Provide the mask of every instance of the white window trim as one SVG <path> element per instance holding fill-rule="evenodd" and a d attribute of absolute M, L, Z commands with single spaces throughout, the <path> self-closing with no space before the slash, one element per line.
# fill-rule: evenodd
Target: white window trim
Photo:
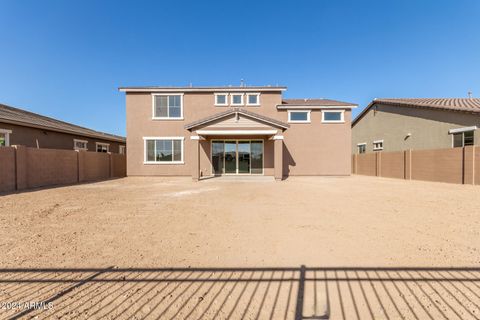
<path fill-rule="evenodd" d="M 182 93 L 152 93 L 152 120 L 168 120 L 172 121 L 179 120 L 184 120 L 183 103 L 184 94 Z M 180 96 L 180 108 L 181 114 L 180 112 L 180 117 L 155 117 L 155 97 L 157 96 Z"/>
<path fill-rule="evenodd" d="M 125 155 L 125 145 L 119 145 L 119 154 L 121 154 Z M 120 150 L 122 150 L 123 148 L 123 153 L 120 152 Z"/>
<path fill-rule="evenodd" d="M 360 146 L 365 146 L 365 150 L 366 149 L 367 143 L 363 142 L 365 143 L 358 143 L 357 145 L 357 149 L 358 154 L 361 154 L 358 152 L 359 150 L 358 146 L 359 147 Z"/>
<path fill-rule="evenodd" d="M 449 130 L 449 134 L 451 134 L 451 147 L 454 148 L 455 148 L 454 143 L 454 138 L 455 134 L 462 134 L 462 144 L 461 148 L 464 148 L 465 146 L 465 138 L 464 133 L 469 132 L 473 132 L 477 129 L 470 129 L 473 128 L 477 128 L 476 125 L 475 127 L 471 127 L 461 128 L 460 127 L 458 131 L 452 131 L 456 129 Z M 474 135 L 474 143 L 475 141 L 475 133 Z M 461 129 L 463 130 L 460 130 Z"/>
<path fill-rule="evenodd" d="M 472 126 L 470 127 L 464 127 L 460 128 L 452 129 L 449 130 L 449 134 L 461 133 L 463 132 L 474 131 L 478 129 L 477 126 Z"/>
<path fill-rule="evenodd" d="M 74 139 L 74 150 L 88 150 L 88 140 Z M 76 143 L 79 142 L 87 144 L 85 148 L 77 148 Z"/>
<path fill-rule="evenodd" d="M 231 106 L 243 106 L 245 101 L 244 102 L 244 98 L 245 94 L 243 93 L 230 93 L 230 95 L 231 99 L 230 97 Z M 233 101 L 233 97 L 236 95 L 240 95 L 241 97 L 241 103 L 239 104 L 235 104 Z"/>
<path fill-rule="evenodd" d="M 260 104 L 260 95 L 262 94 L 258 93 L 246 93 L 246 105 L 249 106 L 260 106 L 261 102 Z M 249 103 L 249 96 L 257 96 L 257 103 L 253 104 Z"/>
<path fill-rule="evenodd" d="M 99 142 L 96 142 L 95 147 L 96 152 L 98 152 L 98 147 L 99 145 L 104 146 L 108 147 L 107 148 L 107 153 L 110 152 L 109 145 L 111 144 Z"/>
<path fill-rule="evenodd" d="M 0 129 L 0 133 L 6 134 L 5 135 L 5 145 L 6 147 L 10 146 L 10 134 L 12 134 L 12 130 L 2 129 Z"/>
<path fill-rule="evenodd" d="M 214 94 L 215 100 L 215 101 L 214 105 L 217 106 L 228 106 L 229 104 L 229 94 L 227 93 L 216 93 Z M 217 103 L 217 96 L 223 96 L 227 97 L 225 98 L 225 102 L 226 103 L 222 104 Z"/>
<path fill-rule="evenodd" d="M 311 123 L 311 110 L 288 110 L 288 123 Z M 297 113 L 299 112 L 307 112 L 307 120 L 291 120 L 291 113 Z"/>
<path fill-rule="evenodd" d="M 322 110 L 322 123 L 345 123 L 345 119 L 344 115 L 345 111 L 343 110 Z M 334 112 L 340 112 L 341 114 L 341 120 L 325 120 L 325 113 L 331 113 Z"/>
<path fill-rule="evenodd" d="M 379 151 L 384 149 L 383 145 L 384 141 L 385 140 L 377 140 L 373 141 L 373 151 Z M 377 147 L 376 149 L 375 144 L 377 144 L 380 143 L 382 144 L 382 147 Z"/>
<path fill-rule="evenodd" d="M 153 165 L 173 165 L 184 164 L 184 142 L 185 138 L 177 136 L 178 137 L 143 137 L 144 143 L 144 164 Z M 181 142 L 181 161 L 171 161 L 167 162 L 153 161 L 147 161 L 147 140 L 180 140 Z"/>

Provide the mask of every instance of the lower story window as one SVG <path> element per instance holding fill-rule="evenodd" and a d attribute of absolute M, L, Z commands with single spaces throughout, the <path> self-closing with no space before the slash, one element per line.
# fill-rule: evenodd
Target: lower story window
<path fill-rule="evenodd" d="M 461 132 L 453 134 L 453 147 L 462 147 L 467 146 L 474 145 L 474 131 L 464 131 L 466 132 Z"/>
<path fill-rule="evenodd" d="M 85 150 L 89 149 L 87 147 L 88 141 L 84 140 L 82 140 L 74 139 L 74 150 Z"/>
<path fill-rule="evenodd" d="M 158 138 L 145 138 L 145 163 L 164 163 L 166 164 L 171 163 L 173 164 L 178 163 L 183 163 L 183 137 L 167 138 L 160 137 Z"/>
<path fill-rule="evenodd" d="M 125 146 L 124 145 L 120 145 L 119 148 L 119 154 L 125 154 Z"/>
<path fill-rule="evenodd" d="M 96 150 L 97 152 L 101 152 L 105 153 L 109 152 L 109 144 L 105 143 L 98 143 L 97 141 L 96 146 Z"/>
<path fill-rule="evenodd" d="M 360 154 L 362 154 L 366 152 L 366 143 L 362 143 L 357 145 L 359 155 Z"/>
<path fill-rule="evenodd" d="M 9 140 L 10 135 L 12 131 L 10 130 L 0 129 L 0 147 L 4 146 L 8 146 L 10 145 Z"/>

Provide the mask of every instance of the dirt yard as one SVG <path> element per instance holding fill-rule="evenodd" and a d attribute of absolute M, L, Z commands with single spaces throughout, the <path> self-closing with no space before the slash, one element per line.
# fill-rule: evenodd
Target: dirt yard
<path fill-rule="evenodd" d="M 331 319 L 342 318 L 358 318 L 362 315 L 377 319 L 416 318 L 431 314 L 430 318 L 478 318 L 480 314 L 480 288 L 477 270 L 439 270 L 446 267 L 477 268 L 480 264 L 480 187 L 354 176 L 329 178 L 298 177 L 279 182 L 265 180 L 239 181 L 212 179 L 195 183 L 189 178 L 130 178 L 0 196 L 0 287 L 0 301 L 15 301 L 34 291 L 39 295 L 28 299 L 53 300 L 54 307 L 45 314 L 55 317 L 115 318 L 122 314 L 126 317 L 205 318 L 292 318 L 329 313 Z M 313 281 L 330 277 L 337 287 L 329 297 L 307 294 L 300 299 L 298 292 L 302 285 L 302 275 Z M 391 277 L 431 277 L 455 277 L 447 289 L 441 280 L 435 288 L 427 280 L 424 285 L 403 283 L 398 287 Z M 411 302 L 385 298 L 390 291 L 400 297 L 410 296 Z M 42 268 L 76 268 L 67 272 Z M 477 280 L 469 284 L 462 281 L 472 276 Z M 353 290 L 349 280 L 352 276 L 357 278 Z M 368 295 L 378 296 L 369 304 Z M 356 289 L 362 301 L 354 299 Z M 419 267 L 440 268 L 424 271 Z M 442 293 L 452 291 L 449 299 Z M 48 288 L 39 290 L 39 282 Z M 39 312 L 29 310 L 28 317 Z M 370 281 L 362 286 L 361 278 Z M 370 277 L 379 280 L 372 285 Z M 435 293 L 441 298 L 428 298 Z M 286 309 L 276 313 L 280 305 Z M 304 307 L 299 311 L 299 300 Z M 123 308 L 125 301 L 131 306 Z M 113 287 L 118 296 L 112 295 Z"/>

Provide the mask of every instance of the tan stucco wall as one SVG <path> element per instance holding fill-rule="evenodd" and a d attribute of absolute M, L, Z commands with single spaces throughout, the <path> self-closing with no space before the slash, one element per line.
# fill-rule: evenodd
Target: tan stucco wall
<path fill-rule="evenodd" d="M 127 133 L 127 175 L 179 175 L 190 176 L 192 172 L 192 166 L 194 154 L 192 150 L 194 143 L 189 137 L 196 134 L 184 129 L 185 125 L 197 120 L 225 111 L 232 107 L 214 107 L 214 93 L 185 93 L 183 104 L 184 120 L 152 120 L 152 97 L 150 93 L 126 93 Z M 283 134 L 285 138 L 284 163 L 284 175 L 349 175 L 351 166 L 350 151 L 351 132 L 350 127 L 351 111 L 345 110 L 345 123 L 339 124 L 321 124 L 321 111 L 311 111 L 311 124 L 293 124 Z M 143 137 L 184 137 L 184 164 L 144 164 L 144 146 Z M 275 106 L 281 103 L 282 97 L 281 93 L 263 93 L 260 98 L 261 107 L 242 106 L 252 112 L 286 122 L 288 117 L 287 111 L 278 111 Z M 200 142 L 200 168 L 204 176 L 211 175 L 210 140 Z M 264 137 L 265 175 L 273 175 L 273 142 Z M 242 136 L 237 138 L 259 138 Z"/>
<path fill-rule="evenodd" d="M 35 128 L 16 125 L 7 123 L 2 123 L 0 120 L 0 129 L 4 129 L 11 130 L 10 139 L 10 145 L 22 145 L 28 147 L 37 148 L 37 139 L 39 148 L 73 150 L 74 144 L 74 139 L 87 140 L 88 151 L 96 152 L 96 142 L 107 143 L 109 144 L 109 151 L 113 153 L 119 153 L 119 145 L 126 145 L 122 143 L 100 139 L 52 131 Z"/>
<path fill-rule="evenodd" d="M 358 143 L 366 143 L 366 152 L 373 152 L 373 141 L 378 140 L 384 140 L 384 151 L 398 151 L 410 149 L 431 149 L 452 148 L 452 136 L 448 132 L 450 129 L 473 126 L 480 126 L 480 116 L 472 114 L 457 112 L 416 108 L 391 106 L 387 105 L 375 104 L 355 125 L 352 129 L 352 154 L 358 153 L 357 146 Z M 475 132 L 475 144 L 480 145 L 480 133 L 477 129 Z M 410 137 L 406 138 L 408 133 L 412 133 Z M 376 105 L 377 111 L 374 111 Z"/>

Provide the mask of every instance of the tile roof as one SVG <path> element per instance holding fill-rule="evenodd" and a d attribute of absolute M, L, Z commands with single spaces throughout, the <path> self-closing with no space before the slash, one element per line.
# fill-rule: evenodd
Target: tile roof
<path fill-rule="evenodd" d="M 282 101 L 282 105 L 286 105 L 305 106 L 358 106 L 355 104 L 335 100 L 327 99 L 283 99 Z"/>
<path fill-rule="evenodd" d="M 353 127 L 374 104 L 384 104 L 402 107 L 410 107 L 425 108 L 441 110 L 445 110 L 475 113 L 480 113 L 480 98 L 376 98 L 351 122 Z"/>
<path fill-rule="evenodd" d="M 454 110 L 461 111 L 480 112 L 480 98 L 405 98 L 389 99 L 379 98 L 374 100 L 377 103 L 392 104 L 399 105 L 434 108 Z"/>
<path fill-rule="evenodd" d="M 87 136 L 112 141 L 126 142 L 124 137 L 101 132 L 82 127 L 76 125 L 51 118 L 27 111 L 2 104 L 0 104 L 0 122 L 11 123 L 26 126 L 38 127 L 43 129 L 74 134 L 82 136 Z"/>
<path fill-rule="evenodd" d="M 220 113 L 218 113 L 213 115 L 193 122 L 185 125 L 185 129 L 189 130 L 199 126 L 216 120 L 221 119 L 230 115 L 238 113 L 253 118 L 278 126 L 282 128 L 288 128 L 289 125 L 281 121 L 268 117 L 255 113 L 248 111 L 242 108 L 232 108 L 228 110 Z"/>

